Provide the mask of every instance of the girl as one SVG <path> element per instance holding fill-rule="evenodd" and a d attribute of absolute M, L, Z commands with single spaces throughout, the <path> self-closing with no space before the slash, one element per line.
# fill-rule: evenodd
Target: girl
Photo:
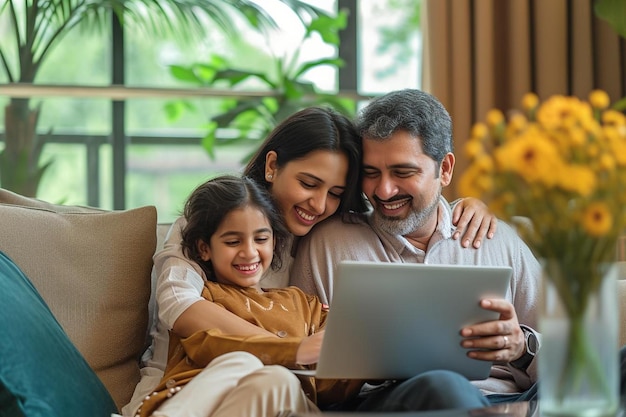
<path fill-rule="evenodd" d="M 201 296 L 252 324 L 275 333 L 281 337 L 226 334 L 215 328 L 197 332 L 183 340 L 172 334 L 170 356 L 163 379 L 153 394 L 145 399 L 140 409 L 140 416 L 170 416 L 183 413 L 201 416 L 270 416 L 282 411 L 317 411 L 316 403 L 325 406 L 344 400 L 356 394 L 362 383 L 358 381 L 337 381 L 303 378 L 302 382 L 285 368 L 266 365 L 281 365 L 285 367 L 303 369 L 309 364 L 317 361 L 327 309 L 316 297 L 306 295 L 296 287 L 268 289 L 261 286 L 261 279 L 268 270 L 281 268 L 282 252 L 273 250 L 281 247 L 288 235 L 281 217 L 274 208 L 269 196 L 255 181 L 247 177 L 222 176 L 204 183 L 193 192 L 185 205 L 184 216 L 187 222 L 182 232 L 182 245 L 184 254 L 199 265 L 207 276 Z M 233 364 L 241 361 L 239 371 L 223 366 L 224 360 Z"/>

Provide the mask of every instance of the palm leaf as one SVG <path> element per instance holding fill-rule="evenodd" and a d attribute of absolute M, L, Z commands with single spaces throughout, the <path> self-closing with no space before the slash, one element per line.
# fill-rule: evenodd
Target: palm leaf
<path fill-rule="evenodd" d="M 185 43 L 204 36 L 207 24 L 214 23 L 230 36 L 239 36 L 232 22 L 234 13 L 242 16 L 255 27 L 275 27 L 276 23 L 269 13 L 253 0 L 46 0 L 26 0 L 26 13 L 19 13 L 18 0 L 3 0 L 0 4 L 0 13 L 4 14 L 8 10 L 18 46 L 20 72 L 19 76 L 12 75 L 9 69 L 9 58 L 0 46 L 0 60 L 3 68 L 11 81 L 18 79 L 22 82 L 33 82 L 39 68 L 50 50 L 69 32 L 79 25 L 84 30 L 100 31 L 109 24 L 110 11 L 115 13 L 123 26 L 133 27 L 157 37 L 172 37 Z M 325 12 L 303 2 L 294 0 L 280 0 L 295 8 L 301 19 L 306 14 L 316 16 Z"/>
<path fill-rule="evenodd" d="M 251 71 L 247 71 L 235 69 L 228 69 L 217 71 L 214 78 L 214 82 L 217 81 L 224 81 L 228 82 L 231 87 L 235 86 L 251 78 L 255 78 L 263 82 L 271 89 L 277 88 L 276 84 L 267 76 L 261 72 Z"/>
<path fill-rule="evenodd" d="M 332 67 L 339 68 L 344 66 L 344 61 L 340 58 L 322 58 L 317 60 L 307 62 L 302 65 L 293 76 L 293 78 L 297 78 L 312 68 L 316 68 L 324 65 L 328 65 Z"/>

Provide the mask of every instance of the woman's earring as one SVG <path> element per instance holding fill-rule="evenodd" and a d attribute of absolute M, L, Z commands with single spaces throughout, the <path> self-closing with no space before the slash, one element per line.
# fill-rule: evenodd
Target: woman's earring
<path fill-rule="evenodd" d="M 266 176 L 267 180 L 272 180 L 273 176 L 272 174 L 267 174 Z"/>

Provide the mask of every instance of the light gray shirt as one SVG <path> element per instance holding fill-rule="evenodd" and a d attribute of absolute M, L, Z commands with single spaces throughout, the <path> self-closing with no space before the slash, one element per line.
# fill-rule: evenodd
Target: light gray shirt
<path fill-rule="evenodd" d="M 495 237 L 483 240 L 480 249 L 463 248 L 459 241 L 451 238 L 455 228 L 452 223 L 452 211 L 447 201 L 442 196 L 438 210 L 438 223 L 425 251 L 418 249 L 402 236 L 393 235 L 377 228 L 369 216 L 353 216 L 349 220 L 336 217 L 320 223 L 305 237 L 299 243 L 296 258 L 293 265 L 290 284 L 298 286 L 306 292 L 318 295 L 324 303 L 332 304 L 332 284 L 337 265 L 342 260 L 353 260 L 437 264 L 456 264 L 512 266 L 513 274 L 506 297 L 514 306 L 520 323 L 533 329 L 537 329 L 537 311 L 541 272 L 540 264 L 513 228 L 500 220 Z M 472 382 L 486 393 L 513 393 L 525 391 L 536 381 L 536 359 L 525 372 L 505 364 L 493 365 L 489 379 Z"/>

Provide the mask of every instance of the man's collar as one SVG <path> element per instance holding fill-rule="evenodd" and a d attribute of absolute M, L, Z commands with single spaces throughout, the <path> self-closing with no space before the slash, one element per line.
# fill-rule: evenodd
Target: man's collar
<path fill-rule="evenodd" d="M 438 221 L 436 229 L 435 234 L 439 233 L 443 239 L 450 239 L 455 229 L 452 223 L 452 208 L 447 200 L 441 195 L 438 210 Z"/>

